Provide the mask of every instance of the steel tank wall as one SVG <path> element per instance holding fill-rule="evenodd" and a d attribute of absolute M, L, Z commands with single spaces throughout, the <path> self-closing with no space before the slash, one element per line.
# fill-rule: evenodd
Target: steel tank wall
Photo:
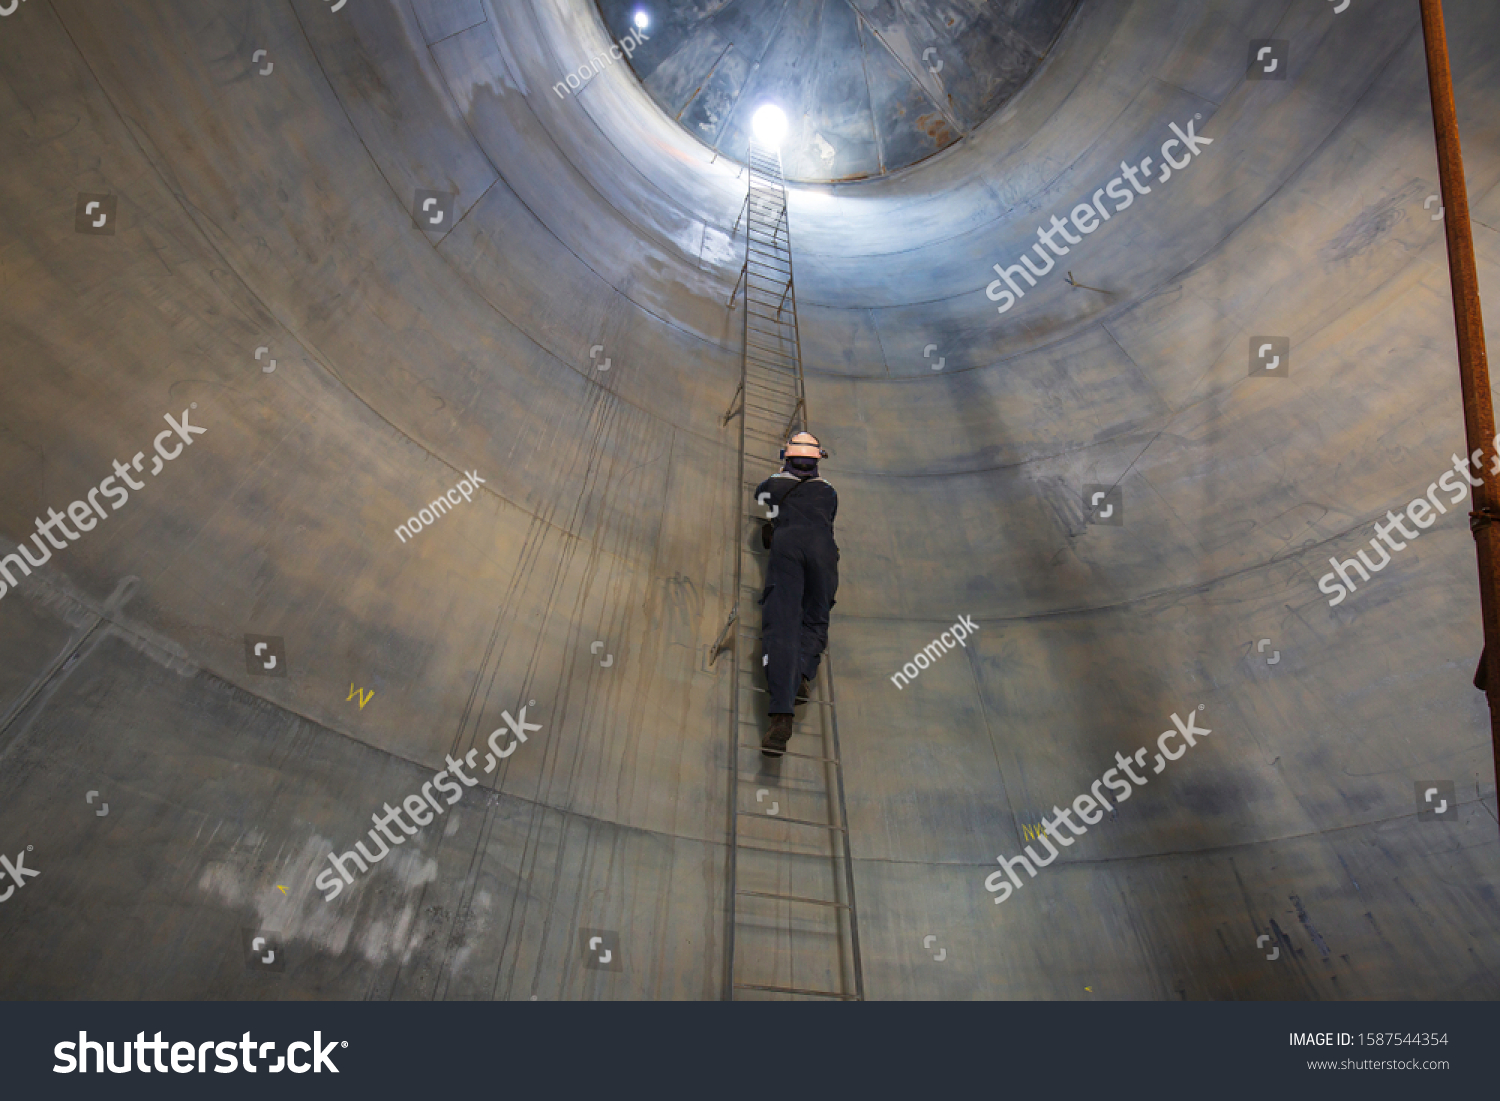
<path fill-rule="evenodd" d="M 725 680 L 705 659 L 730 604 L 735 435 L 718 422 L 739 374 L 733 227 L 744 180 L 656 110 L 624 65 L 606 65 L 577 93 L 559 81 L 609 48 L 591 0 L 115 4 L 54 0 L 0 22 L 4 389 L 0 553 L 140 451 L 184 408 L 206 430 L 142 490 L 0 599 L 0 852 L 23 848 L 39 875 L 0 908 L 0 987 L 14 997 L 710 998 L 721 994 L 728 751 Z M 1463 444 L 1447 278 L 1420 37 L 1415 5 L 1087 0 L 1027 88 L 963 144 L 891 179 L 794 193 L 791 218 L 810 406 L 841 496 L 842 586 L 832 628 L 867 986 L 876 998 L 1494 997 L 1500 992 L 1495 791 L 1484 699 L 1468 685 L 1480 643 L 1472 548 L 1458 508 L 1332 609 L 1317 579 L 1448 468 Z M 998 907 L 983 882 L 1047 813 L 1197 705 L 1210 734 Z M 524 707 L 541 730 L 385 861 L 327 903 L 313 880 L 381 814 Z M 1496 286 L 1500 13 L 1448 6 L 1482 282 Z M 1190 122 L 1213 144 L 1082 241 L 1003 316 L 985 290 L 1055 213 L 1062 217 Z M 889 677 L 961 614 L 981 630 L 899 691 Z M 394 528 L 472 472 L 479 492 L 406 543 Z M 1418 822 L 1415 781 L 1453 780 L 1457 821 Z M 118 196 L 112 237 L 75 231 L 79 192 Z M 1251 337 L 1290 340 L 1288 376 L 1249 378 Z M 1285 41 L 1286 80 L 1246 80 L 1250 40 Z M 1121 488 L 1123 525 L 1085 523 L 1084 485 Z M 254 675 L 245 635 L 283 638 L 284 676 Z M 581 930 L 618 933 L 618 971 L 585 967 Z M 416 189 L 455 194 L 451 227 L 419 228 Z M 285 971 L 246 964 L 255 934 L 274 933 Z"/>

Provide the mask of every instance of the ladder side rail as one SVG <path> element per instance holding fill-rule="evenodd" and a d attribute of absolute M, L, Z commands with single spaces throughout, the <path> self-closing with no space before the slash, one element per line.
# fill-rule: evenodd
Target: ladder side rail
<path fill-rule="evenodd" d="M 792 254 L 790 226 L 788 217 L 786 228 L 787 284 L 791 299 L 792 330 L 794 335 L 795 349 L 795 374 L 798 406 L 797 411 L 801 414 L 797 430 L 806 431 L 806 411 L 805 386 L 800 344 L 800 327 L 798 323 L 795 289 L 794 268 Z M 779 149 L 777 155 L 779 169 L 780 165 Z M 783 203 L 785 198 L 783 189 Z"/>
<path fill-rule="evenodd" d="M 738 458 L 738 473 L 734 503 L 736 548 L 735 552 L 733 617 L 736 636 L 733 658 L 735 669 L 731 681 L 731 782 L 729 808 L 730 839 L 729 854 L 729 891 L 727 900 L 726 971 L 723 999 L 734 999 L 735 937 L 737 918 L 737 879 L 739 776 L 740 680 L 738 666 L 743 656 L 739 637 L 743 622 L 738 613 L 742 596 L 743 562 L 748 535 L 746 513 L 742 506 L 743 484 L 745 480 L 746 433 L 747 410 L 741 401 Z M 742 345 L 740 393 L 744 395 L 748 372 L 748 343 Z M 742 312 L 743 339 L 748 342 L 750 290 L 747 280 L 745 308 Z M 747 191 L 746 227 L 747 231 L 747 263 L 750 234 L 749 199 Z"/>
<path fill-rule="evenodd" d="M 865 999 L 851 848 L 842 764 L 843 759 L 840 746 L 831 655 L 825 652 L 823 656 L 825 681 L 830 705 L 825 713 L 829 719 L 833 743 L 833 769 L 836 778 L 837 800 L 840 821 L 844 828 L 841 832 L 852 952 L 857 1000 Z"/>

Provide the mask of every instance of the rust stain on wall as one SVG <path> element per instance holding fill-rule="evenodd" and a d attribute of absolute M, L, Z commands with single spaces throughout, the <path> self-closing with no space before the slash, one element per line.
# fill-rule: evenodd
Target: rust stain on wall
<path fill-rule="evenodd" d="M 938 148 L 942 148 L 956 140 L 957 135 L 953 133 L 946 119 L 939 112 L 926 115 L 918 116 L 916 121 L 918 129 L 932 139 Z"/>

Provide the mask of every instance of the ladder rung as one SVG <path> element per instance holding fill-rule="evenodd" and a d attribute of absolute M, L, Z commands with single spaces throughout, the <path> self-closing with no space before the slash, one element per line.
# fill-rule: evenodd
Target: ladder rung
<path fill-rule="evenodd" d="M 859 996 L 855 994 L 845 994 L 833 992 L 807 989 L 755 984 L 734 983 L 734 988 L 739 989 L 786 993 L 801 996 L 822 997 L 843 1000 L 859 1000 Z"/>
<path fill-rule="evenodd" d="M 784 266 L 777 264 L 769 263 L 756 259 L 752 258 L 746 261 L 751 267 L 766 269 L 784 277 L 789 275 L 789 265 Z"/>
<path fill-rule="evenodd" d="M 783 351 L 773 349 L 751 342 L 751 346 L 742 350 L 742 358 L 749 361 L 757 366 L 765 369 L 768 378 L 773 378 L 779 375 L 796 374 L 797 358 L 794 345 Z"/>
<path fill-rule="evenodd" d="M 759 395 L 766 395 L 772 398 L 786 398 L 791 404 L 795 404 L 796 392 L 795 385 L 790 385 L 778 387 L 754 385 L 746 388 Z"/>
<path fill-rule="evenodd" d="M 737 850 L 756 852 L 785 857 L 808 858 L 813 858 L 821 860 L 830 860 L 830 855 L 826 853 L 813 853 L 797 852 L 780 849 L 773 849 L 741 842 L 736 843 Z"/>
<path fill-rule="evenodd" d="M 746 685 L 746 689 L 760 694 L 769 695 L 767 690 L 754 685 Z M 820 706 L 826 706 L 831 707 L 835 705 L 822 701 L 814 701 L 810 700 L 807 702 L 818 702 Z M 753 672 L 759 669 L 758 666 L 751 670 L 740 670 L 743 672 Z"/>
<path fill-rule="evenodd" d="M 787 365 L 782 366 L 765 359 L 760 352 L 749 352 L 743 357 L 747 363 L 759 369 L 769 381 L 782 380 L 786 383 L 793 383 L 797 373 L 794 359 L 789 357 L 781 362 Z M 790 404 L 795 405 L 795 396 Z M 786 379 L 785 376 L 792 376 L 792 379 Z"/>
<path fill-rule="evenodd" d="M 762 353 L 751 351 L 744 355 L 745 362 L 757 368 L 770 380 L 792 376 L 794 380 L 797 373 L 795 358 L 790 357 L 782 360 L 780 365 L 763 357 Z"/>
<path fill-rule="evenodd" d="M 837 759 L 805 754 L 796 753 L 789 751 L 783 751 L 783 756 L 787 756 L 827 763 L 834 763 L 837 767 L 840 763 Z M 747 750 L 753 749 L 758 751 L 763 748 L 757 744 L 753 744 L 739 743 L 740 748 Z"/>
<path fill-rule="evenodd" d="M 765 353 L 777 360 L 789 361 L 795 359 L 796 342 L 793 337 L 755 327 L 750 327 L 750 332 L 755 335 L 765 336 L 776 343 L 770 344 L 747 340 L 745 345 Z"/>
<path fill-rule="evenodd" d="M 796 358 L 793 352 L 778 352 L 750 341 L 743 357 L 759 367 L 763 367 L 769 372 L 794 373 Z"/>
<path fill-rule="evenodd" d="M 766 293 L 767 297 L 774 296 L 779 300 L 788 293 L 789 283 L 787 279 L 774 280 L 769 277 L 756 273 L 751 273 L 748 278 L 747 283 L 753 291 Z"/>
<path fill-rule="evenodd" d="M 813 703 L 821 705 L 828 705 L 828 701 L 824 701 L 820 698 L 813 697 L 809 697 L 801 703 Z M 746 633 L 740 637 L 752 639 L 760 639 L 760 635 Z M 742 721 L 742 725 L 757 725 L 752 721 Z"/>
<path fill-rule="evenodd" d="M 760 266 L 772 267 L 785 278 L 789 278 L 793 269 L 792 261 L 785 251 L 775 246 L 774 242 L 769 242 L 764 245 L 760 242 L 753 239 L 747 244 L 747 262 L 753 262 Z"/>
<path fill-rule="evenodd" d="M 845 832 L 844 827 L 827 823 L 819 823 L 814 821 L 780 816 L 771 817 L 761 813 L 746 811 L 737 811 L 737 816 L 755 818 L 770 821 L 801 825 L 841 832 Z"/>
<path fill-rule="evenodd" d="M 848 905 L 831 901 L 800 896 L 781 895 L 772 893 L 740 890 L 735 893 L 740 896 L 767 898 L 826 906 L 842 909 L 849 909 Z"/>
<path fill-rule="evenodd" d="M 794 340 L 794 334 L 785 331 L 793 328 L 789 310 L 782 308 L 778 314 L 766 314 L 760 313 L 753 309 L 749 309 L 747 320 L 764 321 L 775 327 L 774 329 L 759 330 L 753 325 L 749 326 L 753 331 L 761 331 L 778 339 Z M 788 317 L 786 321 L 781 320 L 782 315 Z M 751 306 L 759 304 L 752 301 Z"/>
<path fill-rule="evenodd" d="M 751 420 L 747 422 L 747 435 L 751 427 L 761 429 L 761 433 L 775 446 L 784 443 L 786 438 L 784 434 L 779 434 L 781 423 L 786 419 L 778 415 L 771 416 L 752 410 L 749 415 Z M 772 454 L 763 458 L 757 457 L 758 461 L 763 461 L 769 464 L 775 464 L 781 462 Z"/>

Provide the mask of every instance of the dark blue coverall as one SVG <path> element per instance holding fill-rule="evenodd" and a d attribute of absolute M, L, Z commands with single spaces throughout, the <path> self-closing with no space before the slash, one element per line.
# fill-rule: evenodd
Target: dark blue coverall
<path fill-rule="evenodd" d="M 763 662 L 770 698 L 768 714 L 792 714 L 801 679 L 814 680 L 826 644 L 830 611 L 837 593 L 839 553 L 834 538 L 833 526 L 839 498 L 831 484 L 816 475 L 805 478 L 785 469 L 762 482 L 756 489 L 756 501 L 777 509 L 765 588 L 761 597 Z"/>

